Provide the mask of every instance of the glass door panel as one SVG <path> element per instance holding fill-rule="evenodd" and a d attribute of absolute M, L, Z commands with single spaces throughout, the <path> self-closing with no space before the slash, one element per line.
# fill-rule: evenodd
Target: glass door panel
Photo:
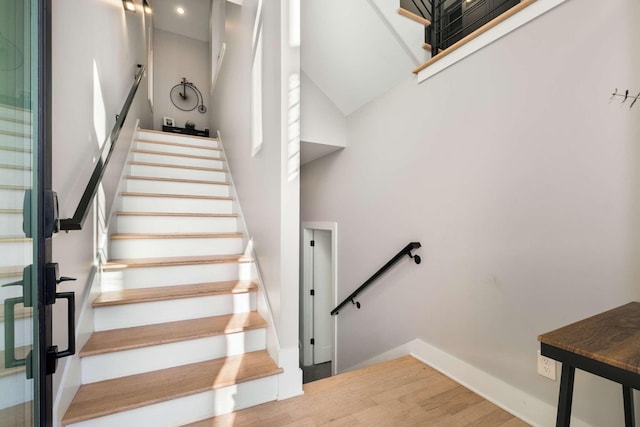
<path fill-rule="evenodd" d="M 38 413 L 39 403 L 34 397 L 38 389 L 38 356 L 38 342 L 39 338 L 37 316 L 37 268 L 32 268 L 37 239 L 30 238 L 37 233 L 36 208 L 38 189 L 33 187 L 37 182 L 38 139 L 37 106 L 38 85 L 37 60 L 38 31 L 37 26 L 37 2 L 32 0 L 0 0 L 0 359 L 0 426 L 15 427 L 39 425 Z"/>

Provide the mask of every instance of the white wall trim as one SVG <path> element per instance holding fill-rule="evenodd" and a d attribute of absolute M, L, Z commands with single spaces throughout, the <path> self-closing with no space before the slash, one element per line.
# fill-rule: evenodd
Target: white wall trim
<path fill-rule="evenodd" d="M 416 339 L 355 365 L 348 369 L 350 371 L 408 355 L 412 356 L 442 373 L 477 394 L 532 426 L 539 427 L 554 425 L 556 416 L 556 406 L 547 403 L 529 394 L 525 391 L 517 388 L 427 343 L 420 339 Z M 571 422 L 572 427 L 592 427 L 591 425 L 573 416 Z"/>
<path fill-rule="evenodd" d="M 331 231 L 332 276 L 333 288 L 333 307 L 337 306 L 338 284 L 338 226 L 337 222 L 307 221 L 302 222 L 303 237 L 305 230 L 324 230 Z M 338 328 L 338 316 L 333 316 L 333 329 L 332 327 L 333 342 L 332 375 L 335 375 L 339 372 L 338 367 L 338 354 L 337 350 L 338 346 L 337 334 Z M 306 257 L 306 244 L 303 249 Z"/>
<path fill-rule="evenodd" d="M 512 16 L 454 51 L 450 54 L 426 68 L 418 73 L 418 83 L 422 82 L 426 80 L 486 46 L 494 42 L 504 36 L 559 5 L 567 0 L 538 0 Z"/>

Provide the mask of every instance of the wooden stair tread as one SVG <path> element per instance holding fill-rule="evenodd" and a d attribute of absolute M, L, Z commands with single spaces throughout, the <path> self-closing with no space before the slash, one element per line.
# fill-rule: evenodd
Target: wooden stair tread
<path fill-rule="evenodd" d="M 148 240 L 153 239 L 179 239 L 192 238 L 196 239 L 201 238 L 242 238 L 244 233 L 232 232 L 215 232 L 213 233 L 135 233 L 113 234 L 111 237 L 112 240 L 125 240 L 144 239 Z"/>
<path fill-rule="evenodd" d="M 87 420 L 173 399 L 228 386 L 281 373 L 282 369 L 277 367 L 266 350 L 255 352 L 155 371 L 88 384 L 81 385 L 62 420 L 64 425 Z"/>
<path fill-rule="evenodd" d="M 399 14 L 415 21 L 425 26 L 430 26 L 431 22 L 427 19 L 415 13 L 401 7 L 397 9 Z"/>
<path fill-rule="evenodd" d="M 33 307 L 25 307 L 21 304 L 14 306 L 14 318 L 15 320 L 27 318 L 31 318 L 33 315 Z M 0 304 L 0 321 L 4 322 L 5 316 L 5 311 L 4 304 Z"/>
<path fill-rule="evenodd" d="M 4 362 L 5 360 L 5 351 L 0 351 L 0 378 L 8 376 L 25 371 L 25 367 L 21 366 L 10 368 L 5 368 Z M 16 347 L 14 354 L 17 359 L 24 359 L 28 353 L 31 349 L 31 346 L 23 346 L 19 347 Z M 5 424 L 0 424 L 1 425 Z"/>
<path fill-rule="evenodd" d="M 179 198 L 199 199 L 214 200 L 235 200 L 231 197 L 227 196 L 208 196 L 200 195 L 178 194 L 150 193 L 132 192 L 122 192 L 121 195 L 124 196 L 150 197 L 156 197 Z"/>
<path fill-rule="evenodd" d="M 146 139 L 136 139 L 137 142 L 150 143 L 162 145 L 182 147 L 199 149 L 215 151 L 222 151 L 222 149 L 215 147 L 208 147 L 190 144 L 185 144 L 154 140 Z"/>
<path fill-rule="evenodd" d="M 147 154 L 160 155 L 166 156 L 188 158 L 209 160 L 224 161 L 224 159 L 220 157 L 197 155 L 178 153 L 159 151 L 139 149 L 133 149 L 132 152 L 135 153 Z"/>
<path fill-rule="evenodd" d="M 22 191 L 33 188 L 29 186 L 9 185 L 0 185 L 0 189 L 7 190 L 17 190 Z"/>
<path fill-rule="evenodd" d="M 192 170 L 196 170 L 216 172 L 229 172 L 225 169 L 219 168 L 212 168 L 196 166 L 190 166 L 169 164 L 153 162 L 130 161 L 129 164 L 132 165 L 148 166 L 157 167 L 172 168 Z"/>
<path fill-rule="evenodd" d="M 0 236 L 0 243 L 6 243 L 25 242 L 29 242 L 33 240 L 31 238 L 27 238 L 23 236 Z"/>
<path fill-rule="evenodd" d="M 0 169 L 23 170 L 21 171 L 31 171 L 31 167 L 26 166 L 14 165 L 4 164 L 0 164 Z"/>
<path fill-rule="evenodd" d="M 151 346 L 234 333 L 267 327 L 266 323 L 259 313 L 257 311 L 208 317 L 134 327 L 94 332 L 80 352 L 80 357 L 84 357 Z"/>
<path fill-rule="evenodd" d="M 0 278 L 21 278 L 23 273 L 24 267 L 25 266 L 6 266 L 4 267 L 0 267 Z M 0 213 L 2 213 L 1 210 Z"/>
<path fill-rule="evenodd" d="M 131 268 L 155 267 L 189 265 L 209 264 L 230 263 L 246 263 L 252 261 L 250 257 L 247 257 L 242 254 L 236 254 L 234 255 L 214 255 L 198 256 L 176 257 L 152 258 L 130 259 L 118 259 L 107 262 L 103 267 L 105 271 L 126 269 Z"/>
<path fill-rule="evenodd" d="M 225 185 L 229 186 L 231 183 L 224 181 L 199 180 L 190 179 L 170 178 L 166 178 L 143 176 L 138 176 L 128 175 L 125 179 L 138 180 L 154 181 L 165 182 L 174 182 L 185 183 L 200 184 L 221 185 Z"/>
<path fill-rule="evenodd" d="M 0 145 L 0 150 L 12 151 L 17 152 L 26 153 L 30 153 L 33 151 L 32 150 L 28 148 L 16 147 L 10 146 Z"/>
<path fill-rule="evenodd" d="M 227 281 L 225 282 L 217 282 L 169 286 L 132 289 L 127 289 L 115 291 L 103 292 L 93 301 L 92 307 L 100 307 L 158 301 L 176 299 L 229 294 L 237 294 L 251 292 L 257 290 L 257 286 L 254 282 L 248 281 Z"/>
<path fill-rule="evenodd" d="M 24 403 L 0 410 L 0 426 L 7 427 L 21 427 L 33 425 L 32 415 L 33 411 L 33 405 L 32 400 Z"/>
<path fill-rule="evenodd" d="M 22 133 L 14 132 L 10 131 L 0 130 L 0 134 L 16 137 L 23 138 L 31 138 L 31 135 L 26 134 Z"/>
<path fill-rule="evenodd" d="M 175 136 L 180 137 L 197 139 L 204 140 L 213 141 L 217 141 L 217 138 L 205 137 L 198 136 L 185 134 L 179 134 L 171 132 L 166 132 L 148 129 L 139 129 L 139 132 L 149 133 L 153 133 L 171 136 Z"/>
<path fill-rule="evenodd" d="M 198 213 L 181 213 L 159 212 L 129 212 L 121 211 L 116 213 L 116 215 L 125 216 L 151 216 L 184 217 L 197 217 L 220 218 L 237 218 L 240 216 L 237 214 L 220 214 Z"/>

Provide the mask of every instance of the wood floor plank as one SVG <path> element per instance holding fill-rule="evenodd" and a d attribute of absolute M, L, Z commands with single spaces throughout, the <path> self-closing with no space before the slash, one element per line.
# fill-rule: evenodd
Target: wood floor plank
<path fill-rule="evenodd" d="M 209 264 L 232 263 L 245 263 L 252 262 L 252 259 L 241 254 L 233 255 L 214 255 L 198 256 L 176 257 L 152 258 L 128 259 L 117 259 L 111 260 L 102 267 L 104 271 L 120 270 L 130 268 L 160 267 L 167 266 L 194 265 Z"/>
<path fill-rule="evenodd" d="M 248 312 L 234 314 L 193 319 L 134 327 L 94 332 L 80 352 L 80 358 L 94 355 L 164 344 L 181 341 L 235 333 L 266 327 L 266 321 L 256 312 Z"/>
<path fill-rule="evenodd" d="M 62 422 L 65 425 L 169 400 L 232 385 L 281 373 L 282 369 L 278 368 L 265 350 L 235 356 L 202 362 L 99 382 L 81 385 L 81 386 L 64 416 Z"/>
<path fill-rule="evenodd" d="M 137 303 L 178 299 L 202 296 L 208 296 L 230 294 L 238 294 L 250 292 L 257 290 L 257 286 L 254 282 L 248 281 L 228 281 L 226 282 L 217 282 L 170 286 L 141 288 L 142 289 L 126 289 L 101 293 L 92 303 L 92 307 L 99 307 Z"/>
<path fill-rule="evenodd" d="M 251 427 L 276 425 L 280 427 L 305 426 L 382 426 L 386 427 L 433 426 L 526 427 L 526 424 L 435 370 L 410 356 L 402 358 L 310 383 L 304 385 L 304 395 L 283 401 L 270 402 L 220 417 L 216 417 L 190 424 L 184 427 L 228 427 L 241 425 Z M 270 420 L 276 420 L 280 424 L 270 424 Z"/>

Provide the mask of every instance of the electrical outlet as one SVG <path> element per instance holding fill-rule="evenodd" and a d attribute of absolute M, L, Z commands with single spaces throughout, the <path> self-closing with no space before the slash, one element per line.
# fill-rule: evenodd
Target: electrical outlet
<path fill-rule="evenodd" d="M 554 381 L 556 380 L 556 363 L 553 359 L 543 356 L 538 352 L 537 359 L 537 370 L 538 374 Z"/>

